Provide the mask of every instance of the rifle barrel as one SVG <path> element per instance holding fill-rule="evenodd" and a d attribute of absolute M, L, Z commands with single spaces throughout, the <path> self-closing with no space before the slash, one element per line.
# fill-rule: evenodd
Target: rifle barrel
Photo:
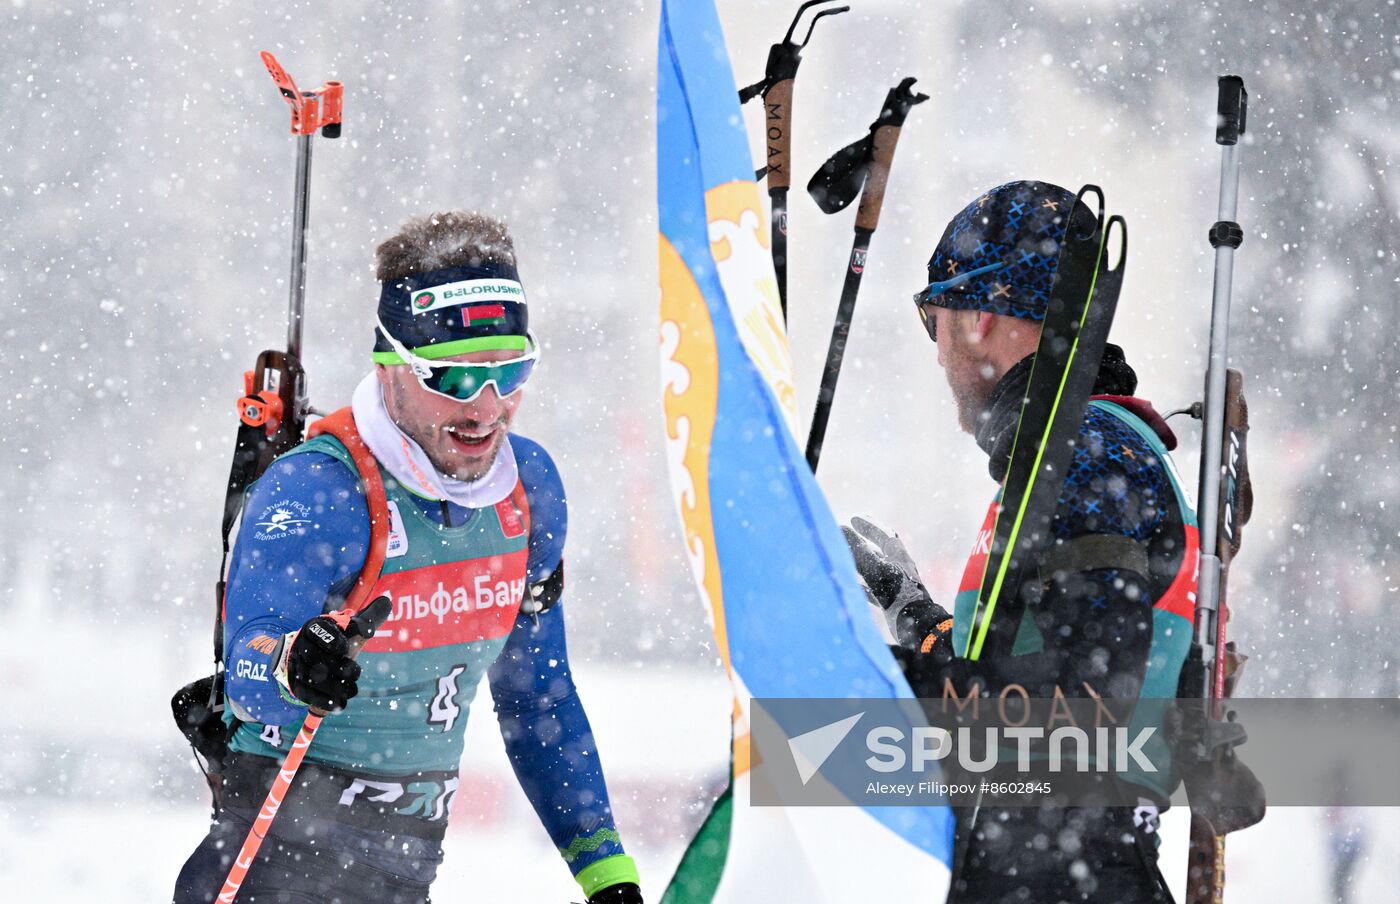
<path fill-rule="evenodd" d="M 302 332 L 306 278 L 306 242 L 309 213 L 309 190 L 312 144 L 312 135 L 298 135 L 294 200 L 291 271 L 289 278 L 289 294 L 287 352 L 299 361 L 302 353 Z"/>
<path fill-rule="evenodd" d="M 1220 78 L 1218 112 L 1222 121 L 1216 139 L 1222 146 L 1221 176 L 1217 222 L 1211 232 L 1211 242 L 1216 250 L 1209 355 L 1206 378 L 1199 491 L 1200 570 L 1194 640 L 1201 644 L 1207 668 L 1214 665 L 1222 567 L 1217 548 L 1219 514 L 1231 292 L 1234 253 L 1242 234 L 1236 222 L 1239 178 L 1239 136 L 1244 129 L 1245 90 L 1239 77 L 1225 76 Z M 1208 695 L 1213 681 L 1207 680 L 1206 687 Z"/>

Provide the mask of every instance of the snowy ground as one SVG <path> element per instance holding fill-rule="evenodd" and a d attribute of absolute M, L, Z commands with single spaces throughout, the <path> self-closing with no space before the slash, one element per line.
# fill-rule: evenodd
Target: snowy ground
<path fill-rule="evenodd" d="M 91 674 L 47 668 L 34 647 L 15 646 L 0 664 L 0 709 L 6 717 L 0 738 L 0 881 L 4 900 L 147 902 L 167 900 L 173 877 L 205 829 L 205 795 L 166 715 L 166 698 L 188 665 L 156 662 L 156 669 L 118 669 L 104 686 L 111 716 L 71 720 L 62 708 L 40 702 L 84 699 L 95 683 Z M 608 771 L 619 822 L 655 901 L 727 762 L 728 688 L 718 672 L 621 669 L 582 663 L 576 668 Z M 457 803 L 447 860 L 435 897 L 440 901 L 507 900 L 553 904 L 579 900 L 579 893 L 514 783 L 488 708 L 482 706 L 472 719 L 463 774 L 470 778 Z M 1273 809 L 1265 823 L 1234 837 L 1229 846 L 1229 902 L 1330 902 L 1326 881 L 1328 841 L 1320 810 Z M 1358 869 L 1358 901 L 1392 900 L 1400 881 L 1400 811 L 1371 809 L 1361 815 L 1368 824 L 1370 858 Z M 150 637 L 139 629 L 113 627 L 103 636 L 61 619 L 45 623 L 45 630 L 74 637 L 73 661 L 103 662 L 99 649 L 148 650 Z M 1166 874 L 1179 887 L 1184 874 L 1186 813 L 1174 810 L 1165 816 Z M 37 674 L 46 677 L 42 697 L 22 693 Z M 21 621 L 13 626 L 20 634 L 39 625 Z"/>
<path fill-rule="evenodd" d="M 0 872 L 8 900 L 66 902 L 100 900 L 112 903 L 167 901 L 175 872 L 203 832 L 198 805 L 138 807 L 101 804 L 60 808 L 28 801 L 12 806 L 8 801 L 0 845 L 6 853 Z M 578 900 L 579 892 L 538 827 L 523 819 L 487 830 L 463 818 L 449 836 L 448 861 L 434 893 L 440 901 L 509 900 L 555 904 Z M 1326 835 L 1317 810 L 1294 808 L 1273 810 L 1264 824 L 1237 836 L 1231 842 L 1227 902 L 1331 902 L 1327 886 Z M 1393 853 L 1400 849 L 1400 820 L 1393 811 L 1374 810 L 1366 814 L 1373 827 L 1371 858 L 1359 868 L 1356 901 L 1376 902 L 1393 900 L 1400 871 Z M 683 849 L 678 839 L 666 844 L 631 845 L 654 896 Z M 1185 814 L 1167 814 L 1167 872 L 1179 899 L 1185 859 Z"/>

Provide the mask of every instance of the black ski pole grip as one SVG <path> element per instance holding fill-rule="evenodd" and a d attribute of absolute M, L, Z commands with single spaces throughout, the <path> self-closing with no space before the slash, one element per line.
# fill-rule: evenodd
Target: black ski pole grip
<path fill-rule="evenodd" d="M 1246 130 L 1247 93 L 1241 77 L 1230 75 L 1218 76 L 1217 130 L 1216 143 L 1222 145 L 1235 145 Z"/>
<path fill-rule="evenodd" d="M 363 609 L 350 618 L 350 625 L 354 627 L 355 631 L 350 633 L 359 635 L 352 640 L 352 644 L 356 644 L 356 649 L 372 638 L 377 630 L 390 616 L 392 612 L 392 601 L 388 595 L 381 595 L 371 602 Z"/>

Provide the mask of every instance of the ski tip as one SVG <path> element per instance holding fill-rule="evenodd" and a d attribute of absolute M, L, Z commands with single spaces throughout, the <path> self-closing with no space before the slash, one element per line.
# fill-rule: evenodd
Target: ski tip
<path fill-rule="evenodd" d="M 1118 227 L 1118 243 L 1115 254 L 1105 254 L 1104 263 L 1104 271 L 1116 273 L 1120 272 L 1126 264 L 1127 250 L 1127 231 L 1126 220 L 1120 215 L 1114 214 L 1107 222 L 1104 228 L 1105 234 L 1105 249 L 1113 248 L 1112 242 L 1114 227 Z M 1110 260 L 1117 261 L 1110 266 Z"/>
<path fill-rule="evenodd" d="M 1105 206 L 1106 202 L 1103 190 L 1097 184 L 1087 183 L 1076 194 L 1074 207 L 1071 213 L 1071 219 L 1074 215 L 1073 211 L 1078 210 L 1087 195 L 1092 194 L 1097 198 L 1097 211 L 1091 228 L 1079 238 L 1087 239 L 1096 234 L 1104 224 L 1105 216 Z"/>

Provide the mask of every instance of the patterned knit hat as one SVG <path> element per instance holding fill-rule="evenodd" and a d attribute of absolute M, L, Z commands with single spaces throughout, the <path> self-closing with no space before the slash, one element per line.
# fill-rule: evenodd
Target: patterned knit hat
<path fill-rule="evenodd" d="M 928 264 L 930 287 L 930 302 L 954 310 L 978 310 L 1041 322 L 1047 310 L 1061 243 L 1076 196 L 1062 187 L 1038 181 L 1015 181 L 995 187 L 965 207 L 946 228 Z"/>

